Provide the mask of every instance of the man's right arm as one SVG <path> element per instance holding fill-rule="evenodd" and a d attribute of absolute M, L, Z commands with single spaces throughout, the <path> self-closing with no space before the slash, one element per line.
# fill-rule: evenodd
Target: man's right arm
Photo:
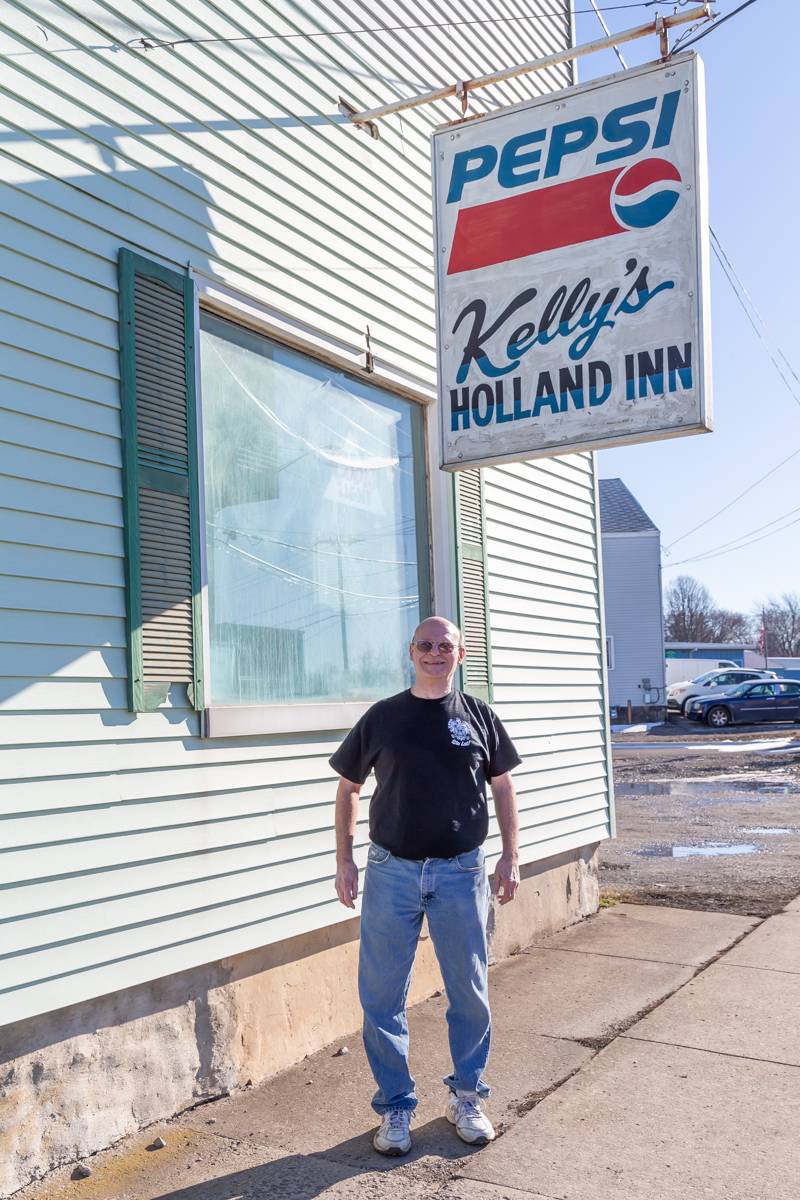
<path fill-rule="evenodd" d="M 355 900 L 358 894 L 358 869 L 353 858 L 353 845 L 358 812 L 359 797 L 362 785 L 341 777 L 337 788 L 335 818 L 337 866 L 335 887 L 338 897 L 342 904 L 350 908 L 355 908 Z"/>

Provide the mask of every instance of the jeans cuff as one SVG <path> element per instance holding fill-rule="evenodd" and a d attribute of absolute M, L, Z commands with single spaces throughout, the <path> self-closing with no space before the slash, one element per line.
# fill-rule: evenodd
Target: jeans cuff
<path fill-rule="evenodd" d="M 467 1096 L 471 1098 L 488 1099 L 491 1093 L 489 1086 L 481 1079 L 477 1083 L 474 1089 L 465 1088 L 459 1084 L 454 1075 L 451 1075 L 444 1078 L 442 1082 L 453 1093 L 461 1097 Z"/>
<path fill-rule="evenodd" d="M 394 1108 L 406 1110 L 413 1112 L 416 1109 L 418 1102 L 416 1097 L 412 1098 L 405 1098 L 389 1103 L 382 1102 L 374 1100 L 370 1103 L 373 1109 L 381 1118 L 387 1112 Z"/>

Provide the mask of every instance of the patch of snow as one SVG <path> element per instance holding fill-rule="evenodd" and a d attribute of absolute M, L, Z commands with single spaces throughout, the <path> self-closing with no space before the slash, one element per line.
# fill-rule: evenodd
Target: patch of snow
<path fill-rule="evenodd" d="M 647 732 L 653 729 L 662 727 L 665 723 L 663 722 L 656 722 L 652 723 L 646 723 L 627 725 L 612 724 L 610 727 L 612 733 L 642 733 Z"/>
<path fill-rule="evenodd" d="M 708 743 L 707 748 L 722 753 L 740 752 L 745 751 L 752 752 L 771 751 L 789 746 L 793 741 L 793 737 L 758 741 L 738 742 L 726 742 Z"/>

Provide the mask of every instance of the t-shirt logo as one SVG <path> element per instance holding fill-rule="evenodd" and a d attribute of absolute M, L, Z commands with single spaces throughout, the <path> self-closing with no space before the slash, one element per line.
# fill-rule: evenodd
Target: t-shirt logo
<path fill-rule="evenodd" d="M 448 726 L 451 736 L 451 743 L 456 746 L 465 747 L 471 745 L 471 731 L 469 726 L 462 720 L 458 718 L 451 718 L 448 722 Z"/>

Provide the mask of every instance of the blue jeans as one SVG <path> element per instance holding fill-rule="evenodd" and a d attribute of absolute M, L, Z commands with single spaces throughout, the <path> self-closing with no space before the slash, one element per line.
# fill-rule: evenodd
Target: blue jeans
<path fill-rule="evenodd" d="M 469 1091 L 485 1098 L 490 1092 L 482 1077 L 489 1053 L 491 1024 L 488 996 L 487 948 L 486 933 L 490 892 L 481 848 L 447 859 L 432 858 L 419 861 L 397 858 L 375 843 L 370 847 L 363 891 L 359 969 L 359 992 L 364 1015 L 364 1044 L 378 1088 L 371 1105 L 380 1115 L 392 1107 L 412 1109 L 418 1104 L 408 1064 L 409 1043 L 406 1001 L 423 915 L 427 915 L 428 925 L 448 997 L 447 1019 L 453 1072 L 442 1081 L 453 1091 Z"/>

